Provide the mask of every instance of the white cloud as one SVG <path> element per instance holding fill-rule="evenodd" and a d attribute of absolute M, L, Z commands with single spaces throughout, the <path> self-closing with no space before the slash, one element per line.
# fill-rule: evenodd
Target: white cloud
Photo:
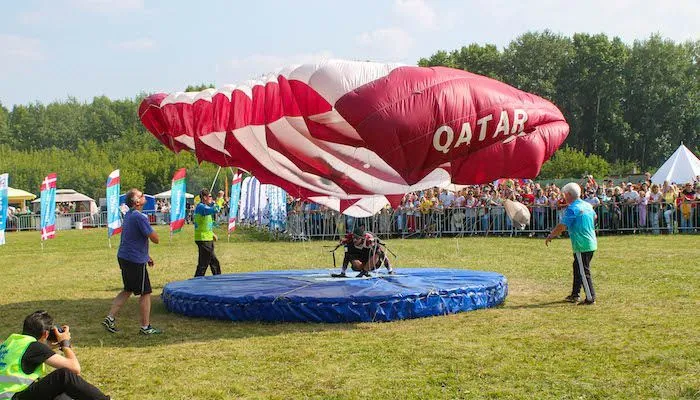
<path fill-rule="evenodd" d="M 403 30 L 398 28 L 386 28 L 360 34 L 356 38 L 356 43 L 375 59 L 384 61 L 401 59 L 407 56 L 414 44 L 414 41 L 410 34 Z"/>
<path fill-rule="evenodd" d="M 73 0 L 73 4 L 77 7 L 86 10 L 99 13 L 114 13 L 143 10 L 144 8 L 144 0 Z"/>
<path fill-rule="evenodd" d="M 127 51 L 144 51 L 149 50 L 155 47 L 156 43 L 152 39 L 146 38 L 138 38 L 138 39 L 120 42 L 115 46 L 119 49 Z"/>
<path fill-rule="evenodd" d="M 216 66 L 217 74 L 217 86 L 239 83 L 245 80 L 257 78 L 280 68 L 292 65 L 318 62 L 327 59 L 333 58 L 332 52 L 327 51 L 323 51 L 316 53 L 301 53 L 289 55 L 278 55 L 257 53 L 243 58 L 233 59 Z"/>
<path fill-rule="evenodd" d="M 431 29 L 436 27 L 438 20 L 436 11 L 423 0 L 394 0 L 393 12 L 407 19 L 414 24 L 416 24 L 423 28 Z"/>
<path fill-rule="evenodd" d="M 20 36 L 16 35 L 0 34 L 0 64 L 0 75 L 15 74 L 23 75 L 28 73 L 31 69 L 46 58 L 42 50 L 41 42 L 37 39 Z"/>
<path fill-rule="evenodd" d="M 3 63 L 7 61 L 18 61 L 22 62 L 27 61 L 40 61 L 44 59 L 44 56 L 41 50 L 41 42 L 37 39 L 14 35 L 0 34 L 0 57 L 3 61 Z"/>

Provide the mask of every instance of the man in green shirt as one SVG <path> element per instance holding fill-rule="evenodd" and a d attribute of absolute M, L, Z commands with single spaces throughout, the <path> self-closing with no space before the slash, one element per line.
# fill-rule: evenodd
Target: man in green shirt
<path fill-rule="evenodd" d="M 198 248 L 199 254 L 195 277 L 204 276 L 210 266 L 213 275 L 217 275 L 221 274 L 220 263 L 214 252 L 214 242 L 219 238 L 213 233 L 214 220 L 216 213 L 220 211 L 219 207 L 214 201 L 208 189 L 201 189 L 200 196 L 201 201 L 195 208 L 193 220 L 195 229 L 194 238 Z"/>
<path fill-rule="evenodd" d="M 546 246 L 554 239 L 568 229 L 574 254 L 573 271 L 573 283 L 571 295 L 566 297 L 566 301 L 587 305 L 595 304 L 595 293 L 590 272 L 590 262 L 597 247 L 597 241 L 595 231 L 595 221 L 597 217 L 595 212 L 590 204 L 580 199 L 581 189 L 579 185 L 573 182 L 565 185 L 562 189 L 565 199 L 568 205 L 560 222 L 546 238 L 545 242 Z M 582 285 L 587 299 L 579 303 L 579 295 Z"/>

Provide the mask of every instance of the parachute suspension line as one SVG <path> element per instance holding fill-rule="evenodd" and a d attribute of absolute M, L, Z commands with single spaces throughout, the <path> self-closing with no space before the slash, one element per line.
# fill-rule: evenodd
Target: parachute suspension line
<path fill-rule="evenodd" d="M 163 256 L 165 260 L 166 269 L 167 271 L 171 271 L 172 270 L 171 265 L 172 261 L 169 256 L 165 255 L 173 252 L 168 251 L 167 250 Z M 172 244 L 172 237 L 173 239 L 172 231 L 170 231 L 170 227 L 168 223 L 169 235 L 169 241 L 168 245 L 171 246 Z"/>
<path fill-rule="evenodd" d="M 219 166 L 219 167 L 213 181 L 212 182 L 209 192 L 211 193 L 213 189 L 218 178 L 219 174 L 221 170 L 221 166 Z M 201 199 L 200 200 L 201 202 Z"/>
<path fill-rule="evenodd" d="M 233 199 L 229 198 L 229 216 L 226 216 L 227 223 L 226 225 L 227 239 L 227 243 L 230 242 L 230 238 L 231 234 L 228 224 L 228 223 L 230 216 L 230 211 L 232 207 L 232 200 Z M 236 175 L 238 169 L 236 167 L 236 169 L 235 173 L 233 168 L 229 166 L 229 169 L 232 175 L 231 182 L 232 183 Z M 233 217 L 236 219 L 236 223 L 237 223 L 238 217 L 237 215 Z M 225 182 L 225 185 L 229 185 L 229 182 Z M 229 194 L 232 195 L 232 193 Z"/>
<path fill-rule="evenodd" d="M 212 182 L 209 190 L 210 194 L 211 194 L 217 181 L 222 168 L 223 167 L 219 166 Z M 218 222 L 214 221 L 217 222 L 213 225 L 218 228 L 219 227 Z M 228 224 L 225 226 L 227 226 L 226 231 L 228 236 Z M 228 185 L 228 181 L 223 184 Z M 228 217 L 226 219 L 228 222 Z M 200 198 L 200 202 L 202 201 Z M 228 242 L 228 238 L 227 236 L 227 240 Z"/>
<path fill-rule="evenodd" d="M 308 266 L 310 261 L 309 258 L 309 251 L 310 253 L 309 244 L 308 246 L 309 239 L 303 239 L 302 242 L 304 247 L 304 251 L 303 251 L 305 258 L 306 265 Z"/>
<path fill-rule="evenodd" d="M 460 238 L 459 237 L 455 237 L 455 242 L 456 246 L 455 251 L 455 256 L 458 257 L 460 252 L 459 242 Z"/>
<path fill-rule="evenodd" d="M 377 189 L 376 188 L 377 184 L 375 176 L 373 174 L 369 174 L 371 178 L 371 189 L 372 193 L 377 193 Z M 370 159 L 369 152 L 366 152 L 366 158 L 365 163 L 362 168 L 369 168 L 370 164 Z M 376 200 L 376 195 L 375 197 L 375 202 Z M 375 217 L 375 221 L 377 220 Z M 375 230 L 378 231 L 379 229 Z"/>

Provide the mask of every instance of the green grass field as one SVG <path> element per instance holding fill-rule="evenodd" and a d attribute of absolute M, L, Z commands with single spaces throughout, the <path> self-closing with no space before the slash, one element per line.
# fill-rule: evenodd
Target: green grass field
<path fill-rule="evenodd" d="M 152 323 L 166 332 L 156 337 L 138 336 L 137 299 L 131 298 L 117 320 L 121 333 L 109 335 L 100 324 L 122 283 L 116 260 L 118 237 L 108 249 L 105 229 L 62 231 L 41 250 L 38 232 L 8 233 L 7 245 L 0 247 L 1 286 L 0 337 L 21 330 L 21 319 L 36 309 L 47 309 L 60 322 L 70 325 L 75 348 L 83 368 L 83 376 L 116 399 L 285 399 L 312 398 L 335 399 L 440 399 L 467 398 L 583 399 L 700 398 L 700 236 L 634 236 L 602 237 L 591 266 L 599 303 L 588 308 L 561 302 L 570 289 L 572 256 L 569 240 L 557 240 L 547 249 L 543 240 L 520 238 L 454 238 L 388 241 L 398 256 L 396 268 L 431 266 L 497 271 L 508 277 L 510 294 L 502 307 L 452 315 L 387 323 L 330 324 L 242 323 L 187 318 L 167 312 L 157 295 L 154 299 Z M 266 242 L 263 235 L 241 232 L 216 245 L 224 273 L 276 269 L 329 268 L 333 263 L 322 242 Z M 167 282 L 191 278 L 195 268 L 197 254 L 190 225 L 169 244 L 166 228 L 158 228 L 163 242 L 150 248 L 157 265 L 150 272 L 156 296 Z"/>

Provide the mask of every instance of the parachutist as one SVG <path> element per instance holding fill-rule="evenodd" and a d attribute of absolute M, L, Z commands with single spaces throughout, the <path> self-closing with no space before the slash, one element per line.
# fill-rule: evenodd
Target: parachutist
<path fill-rule="evenodd" d="M 393 270 L 386 252 L 387 250 L 384 244 L 370 232 L 365 232 L 359 225 L 352 233 L 348 233 L 340 242 L 338 246 L 345 246 L 345 254 L 341 268 L 341 272 L 331 274 L 332 277 L 337 278 L 347 277 L 346 272 L 349 265 L 353 271 L 359 271 L 358 277 L 370 276 L 368 272 L 376 270 L 382 266 L 382 264 L 386 267 L 388 274 L 394 274 Z"/>

